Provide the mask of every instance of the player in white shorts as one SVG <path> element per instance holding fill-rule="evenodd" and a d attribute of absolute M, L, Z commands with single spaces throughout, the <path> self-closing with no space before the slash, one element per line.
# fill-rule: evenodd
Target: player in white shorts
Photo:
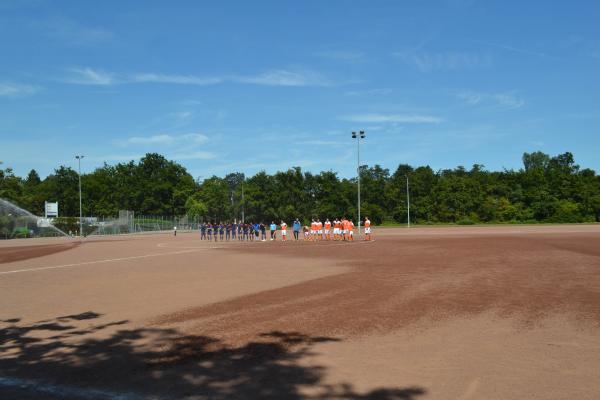
<path fill-rule="evenodd" d="M 323 237 L 323 224 L 318 218 L 316 223 L 317 229 L 317 240 L 321 240 Z"/>
<path fill-rule="evenodd" d="M 331 240 L 331 223 L 329 219 L 327 218 L 324 224 L 324 233 L 326 240 Z"/>
<path fill-rule="evenodd" d="M 341 221 L 342 227 L 342 232 L 343 240 L 348 240 L 348 221 L 344 216 Z"/>
<path fill-rule="evenodd" d="M 371 222 L 368 217 L 365 217 L 364 225 L 365 227 L 365 239 L 366 241 L 370 241 L 371 239 Z"/>
<path fill-rule="evenodd" d="M 341 234 L 341 228 L 340 230 L 341 223 L 337 217 L 333 222 L 334 229 L 333 230 L 334 236 L 334 240 L 339 240 L 339 238 Z"/>
<path fill-rule="evenodd" d="M 287 240 L 287 224 L 283 221 L 282 220 L 280 224 L 281 230 L 282 240 L 285 241 Z"/>

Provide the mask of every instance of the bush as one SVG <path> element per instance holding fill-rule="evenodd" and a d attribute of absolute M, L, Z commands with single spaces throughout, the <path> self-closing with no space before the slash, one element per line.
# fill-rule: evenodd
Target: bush
<path fill-rule="evenodd" d="M 583 219 L 579 212 L 579 207 L 577 203 L 571 201 L 565 200 L 560 200 L 555 203 L 554 214 L 548 219 L 552 222 L 561 223 L 572 223 L 583 222 Z"/>

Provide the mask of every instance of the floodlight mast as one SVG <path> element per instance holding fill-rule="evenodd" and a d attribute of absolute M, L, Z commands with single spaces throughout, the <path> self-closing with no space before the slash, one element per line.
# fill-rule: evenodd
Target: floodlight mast
<path fill-rule="evenodd" d="M 242 222 L 244 225 L 245 221 L 245 205 L 244 192 L 244 188 L 245 174 L 242 180 L 241 186 L 242 202 Z"/>
<path fill-rule="evenodd" d="M 406 185 L 407 205 L 407 227 L 410 228 L 410 201 L 409 182 L 409 178 L 407 173 L 406 178 Z"/>
<path fill-rule="evenodd" d="M 79 215 L 80 213 L 79 220 L 79 233 L 80 239 L 82 236 L 82 199 L 81 178 L 81 161 L 84 157 L 84 155 L 76 155 L 75 157 L 78 161 L 78 170 L 79 192 Z"/>
<path fill-rule="evenodd" d="M 357 140 L 357 196 L 357 200 L 358 222 L 357 220 L 358 227 L 358 231 L 359 237 L 361 234 L 361 210 L 360 203 L 361 205 L 360 174 L 360 140 L 365 138 L 365 132 L 361 130 L 358 133 L 353 131 L 352 134 L 352 138 Z"/>

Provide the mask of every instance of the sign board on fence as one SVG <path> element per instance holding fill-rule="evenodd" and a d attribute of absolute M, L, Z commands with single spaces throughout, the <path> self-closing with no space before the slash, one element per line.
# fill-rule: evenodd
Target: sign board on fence
<path fill-rule="evenodd" d="M 46 218 L 51 217 L 58 217 L 58 202 L 47 202 L 46 200 L 45 205 L 45 216 Z"/>

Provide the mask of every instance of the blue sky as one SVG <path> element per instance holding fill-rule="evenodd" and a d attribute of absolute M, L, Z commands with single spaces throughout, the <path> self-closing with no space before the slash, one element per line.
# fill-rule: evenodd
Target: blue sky
<path fill-rule="evenodd" d="M 600 3 L 596 1 L 546 2 L 452 0 L 431 2 L 403 1 L 261 1 L 201 2 L 0 0 L 0 160 L 23 176 L 33 167 L 44 177 L 60 164 L 76 167 L 75 154 L 85 154 L 81 170 L 137 159 L 147 152 L 159 152 L 187 167 L 194 177 L 222 176 L 234 170 L 251 174 L 263 169 L 270 173 L 298 165 L 307 171 L 335 170 L 344 178 L 355 175 L 356 143 L 350 138 L 350 131 L 364 129 L 368 136 L 361 145 L 361 162 L 382 165 L 393 171 L 399 164 L 428 165 L 435 169 L 482 163 L 487 169 L 520 168 L 522 152 L 540 150 L 553 155 L 571 150 L 580 165 L 600 170 Z"/>

